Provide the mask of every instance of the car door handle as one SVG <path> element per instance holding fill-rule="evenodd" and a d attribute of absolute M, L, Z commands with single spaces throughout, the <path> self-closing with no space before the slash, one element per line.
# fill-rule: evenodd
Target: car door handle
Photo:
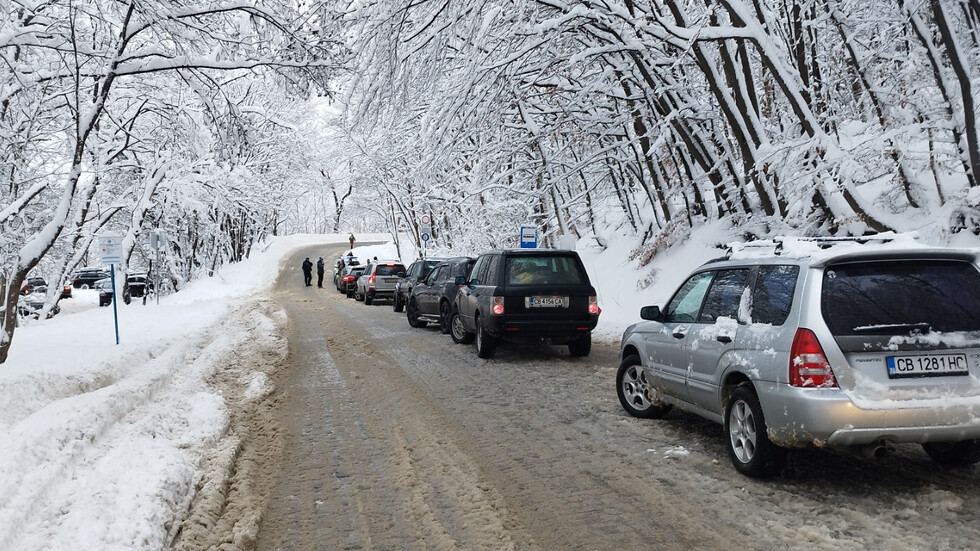
<path fill-rule="evenodd" d="M 679 331 L 675 331 L 677 332 L 672 333 L 672 336 L 679 339 L 683 338 L 687 335 L 684 333 Z"/>
<path fill-rule="evenodd" d="M 733 339 L 730 336 L 726 335 L 718 335 L 716 338 L 717 341 L 727 344 L 732 342 Z"/>

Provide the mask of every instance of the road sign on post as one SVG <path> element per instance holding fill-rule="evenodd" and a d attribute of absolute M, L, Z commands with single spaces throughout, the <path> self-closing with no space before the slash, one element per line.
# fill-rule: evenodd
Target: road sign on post
<path fill-rule="evenodd" d="M 520 248 L 537 248 L 538 244 L 538 231 L 536 227 L 532 226 L 520 226 L 519 245 Z"/>
<path fill-rule="evenodd" d="M 108 264 L 112 265 L 121 263 L 122 251 L 122 235 L 108 234 L 99 237 L 100 262 L 103 264 Z"/>
<path fill-rule="evenodd" d="M 122 244 L 123 236 L 116 234 L 107 234 L 99 237 L 99 246 L 100 258 L 101 264 L 110 264 L 110 283 L 112 287 L 112 301 L 114 322 L 115 342 L 117 346 L 119 343 L 118 314 L 117 302 L 122 293 L 117 291 L 115 273 L 115 265 L 121 263 L 122 251 Z"/>

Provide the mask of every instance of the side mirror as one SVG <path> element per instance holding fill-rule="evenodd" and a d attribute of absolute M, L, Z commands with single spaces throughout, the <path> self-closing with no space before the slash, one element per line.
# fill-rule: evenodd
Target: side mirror
<path fill-rule="evenodd" d="M 640 312 L 640 316 L 642 320 L 657 321 L 661 321 L 662 317 L 662 313 L 659 306 L 647 306 L 641 308 Z"/>

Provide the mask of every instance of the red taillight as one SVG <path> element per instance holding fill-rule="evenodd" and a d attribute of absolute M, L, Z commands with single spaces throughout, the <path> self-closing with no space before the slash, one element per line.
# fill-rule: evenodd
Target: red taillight
<path fill-rule="evenodd" d="M 354 278 L 355 277 L 347 275 L 349 276 L 344 276 L 342 280 L 344 282 L 349 282 L 354 280 Z"/>
<path fill-rule="evenodd" d="M 375 282 L 375 275 L 371 275 L 370 277 L 369 275 L 368 283 L 370 286 L 374 286 Z"/>
<path fill-rule="evenodd" d="M 804 328 L 799 328 L 795 335 L 790 354 L 789 377 L 791 385 L 797 387 L 818 387 L 833 388 L 838 386 L 828 361 L 816 336 L 811 330 Z"/>
<path fill-rule="evenodd" d="M 591 315 L 598 315 L 602 312 L 597 303 L 597 296 L 590 296 L 589 298 L 588 313 Z"/>
<path fill-rule="evenodd" d="M 492 299 L 492 315 L 502 315 L 504 312 L 504 297 L 494 296 Z"/>

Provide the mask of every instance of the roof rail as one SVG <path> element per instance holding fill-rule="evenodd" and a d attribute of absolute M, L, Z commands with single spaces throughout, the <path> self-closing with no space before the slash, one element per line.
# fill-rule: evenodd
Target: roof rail
<path fill-rule="evenodd" d="M 726 257 L 731 258 L 734 254 L 747 253 L 764 254 L 768 253 L 778 256 L 788 249 L 793 249 L 795 244 L 807 243 L 822 249 L 827 249 L 836 245 L 849 244 L 865 244 L 872 242 L 879 244 L 908 239 L 915 240 L 919 237 L 916 233 L 900 234 L 893 232 L 884 232 L 873 235 L 839 237 L 827 236 L 808 237 L 786 236 L 778 236 L 768 240 L 760 240 L 748 242 L 733 242 L 728 244 Z"/>
<path fill-rule="evenodd" d="M 863 236 L 854 236 L 838 237 L 828 236 L 806 237 L 778 236 L 772 239 L 782 247 L 782 243 L 813 243 L 820 247 L 825 249 L 837 244 L 854 243 L 861 244 L 865 244 L 869 242 L 886 243 L 894 241 L 898 236 L 892 232 Z"/>

